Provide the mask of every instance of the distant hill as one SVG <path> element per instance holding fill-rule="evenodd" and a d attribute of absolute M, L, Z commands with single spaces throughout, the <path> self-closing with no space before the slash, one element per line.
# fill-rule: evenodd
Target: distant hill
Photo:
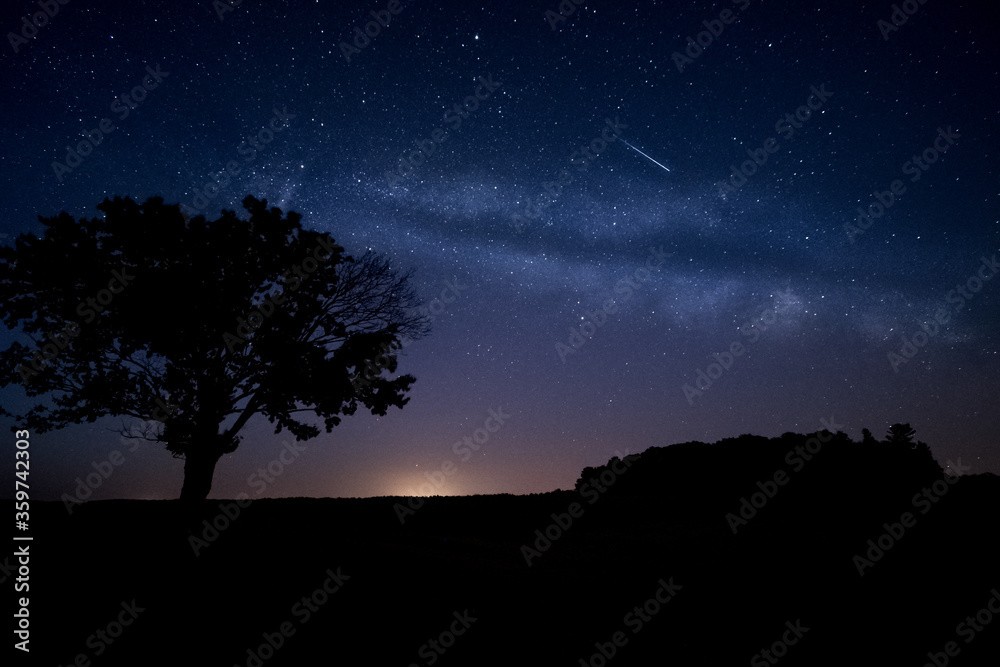
<path fill-rule="evenodd" d="M 430 498 L 400 522 L 397 498 L 258 500 L 236 512 L 234 501 L 208 501 L 194 526 L 173 501 L 110 501 L 86 503 L 68 516 L 60 503 L 33 503 L 33 520 L 42 532 L 32 544 L 33 660 L 67 666 L 82 654 L 95 665 L 147 663 L 261 666 L 339 663 L 385 665 L 916 665 L 946 658 L 956 666 L 995 665 L 1000 645 L 1000 615 L 977 631 L 965 619 L 981 620 L 1000 582 L 997 554 L 1000 477 L 973 474 L 949 481 L 926 446 L 854 442 L 840 432 L 770 438 L 751 436 L 659 447 L 583 471 L 575 489 L 544 494 Z M 144 611 L 109 644 L 94 633 L 114 622 L 133 599 Z"/>

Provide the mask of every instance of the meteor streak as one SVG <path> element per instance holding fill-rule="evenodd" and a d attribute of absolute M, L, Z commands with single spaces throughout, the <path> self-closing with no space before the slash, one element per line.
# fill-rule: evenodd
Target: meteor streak
<path fill-rule="evenodd" d="M 624 138 L 620 137 L 619 138 L 623 143 L 637 152 L 660 167 L 664 169 L 668 172 L 672 171 L 671 170 L 657 161 L 628 142 Z"/>

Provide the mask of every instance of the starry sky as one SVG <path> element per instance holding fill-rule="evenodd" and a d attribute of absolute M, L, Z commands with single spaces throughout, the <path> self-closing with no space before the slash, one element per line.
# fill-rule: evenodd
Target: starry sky
<path fill-rule="evenodd" d="M 858 439 L 864 426 L 881 437 L 892 422 L 909 422 L 942 462 L 959 459 L 974 472 L 1000 472 L 998 317 L 1000 313 L 1000 199 L 997 10 L 977 2 L 915 1 L 895 16 L 892 2 L 689 2 L 588 0 L 580 5 L 552 0 L 489 4 L 387 0 L 99 3 L 71 0 L 33 31 L 21 20 L 39 6 L 19 0 L 0 9 L 0 88 L 3 92 L 0 178 L 5 192 L 0 244 L 42 229 L 36 215 L 96 216 L 105 196 L 159 197 L 213 217 L 250 194 L 303 214 L 303 226 L 328 232 L 351 253 L 375 248 L 413 278 L 433 318 L 431 336 L 406 347 L 400 369 L 417 377 L 408 406 L 380 418 L 360 413 L 273 465 L 286 446 L 261 417 L 247 426 L 245 443 L 217 467 L 212 497 L 516 494 L 570 488 L 583 467 L 654 446 L 750 433 L 771 436 L 835 426 Z M 35 497 L 58 499 L 115 449 L 125 458 L 92 498 L 176 498 L 183 466 L 161 449 L 121 442 L 110 419 L 33 437 Z M 12 410 L 28 407 L 19 387 L 7 387 L 0 398 Z M 0 337 L 4 348 L 23 334 L 6 330 Z"/>

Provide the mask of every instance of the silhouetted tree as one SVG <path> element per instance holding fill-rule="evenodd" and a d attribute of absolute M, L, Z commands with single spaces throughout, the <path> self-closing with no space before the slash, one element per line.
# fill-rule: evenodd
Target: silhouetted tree
<path fill-rule="evenodd" d="M 939 478 L 944 476 L 944 470 L 935 458 L 928 444 L 918 440 L 914 448 L 914 454 L 918 463 L 927 474 Z"/>
<path fill-rule="evenodd" d="M 178 207 L 153 197 L 143 204 L 116 197 L 98 205 L 105 218 L 77 221 L 65 213 L 39 221 L 47 227 L 43 238 L 23 234 L 12 248 L 0 248 L 0 299 L 5 305 L 3 322 L 35 339 L 32 347 L 16 342 L 0 354 L 0 386 L 22 381 L 28 396 L 50 395 L 51 404 L 41 403 L 17 419 L 20 425 L 42 432 L 111 415 L 158 420 L 159 426 L 139 432 L 122 424 L 122 434 L 162 443 L 176 457 L 185 458 L 182 500 L 206 499 L 218 460 L 238 447 L 242 428 L 258 413 L 303 441 L 321 434 L 317 425 L 296 420 L 295 413 L 308 412 L 322 419 L 327 433 L 361 405 L 382 416 L 390 406 L 403 407 L 413 376 L 388 377 L 398 367 L 393 353 L 403 338 L 417 339 L 427 332 L 427 319 L 417 314 L 409 273 L 397 275 L 382 258 L 370 252 L 355 260 L 323 233 L 302 229 L 299 214 L 266 207 L 266 200 L 244 199 L 249 222 L 226 210 L 215 222 L 183 216 Z M 378 371 L 363 383 L 355 381 L 360 370 Z"/>
<path fill-rule="evenodd" d="M 887 435 L 887 442 L 894 444 L 907 445 L 912 443 L 915 430 L 911 428 L 909 424 L 901 424 L 897 423 L 890 426 Z"/>
<path fill-rule="evenodd" d="M 873 445 L 878 443 L 869 429 L 863 427 L 862 432 L 862 444 L 867 445 Z"/>
<path fill-rule="evenodd" d="M 582 470 L 580 476 L 575 482 L 574 489 L 578 491 L 587 483 L 592 479 L 598 477 L 602 468 L 597 468 L 588 466 Z"/>

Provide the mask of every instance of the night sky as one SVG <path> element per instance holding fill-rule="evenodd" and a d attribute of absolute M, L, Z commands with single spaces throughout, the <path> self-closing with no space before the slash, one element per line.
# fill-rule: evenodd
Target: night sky
<path fill-rule="evenodd" d="M 909 422 L 940 459 L 1000 474 L 1000 333 L 1000 157 L 997 13 L 984 2 L 911 1 L 895 18 L 892 2 L 585 2 L 555 1 L 491 3 L 353 1 L 89 3 L 71 0 L 24 41 L 22 18 L 39 6 L 19 0 L 0 9 L 2 121 L 0 244 L 42 229 L 36 215 L 95 216 L 104 197 L 163 198 L 214 218 L 224 208 L 246 215 L 240 203 L 248 193 L 304 215 L 303 226 L 327 232 L 353 254 L 375 248 L 400 269 L 415 268 L 415 283 L 434 317 L 431 336 L 407 346 L 399 370 L 417 377 L 408 406 L 379 419 L 361 411 L 299 450 L 269 483 L 256 474 L 282 452 L 286 439 L 258 416 L 241 447 L 218 464 L 212 496 L 356 496 L 543 492 L 572 486 L 583 467 L 653 446 L 750 434 L 770 436 L 835 426 L 858 440 L 864 426 L 881 438 L 891 423 Z M 91 498 L 177 498 L 183 466 L 160 447 L 123 445 L 109 419 L 32 437 L 33 498 L 57 499 L 117 448 L 125 460 Z M 0 399 L 12 411 L 29 407 L 19 387 L 7 387 Z M 101 139 L 87 156 L 66 155 L 88 137 Z M 4 330 L 2 348 L 25 336 Z"/>

